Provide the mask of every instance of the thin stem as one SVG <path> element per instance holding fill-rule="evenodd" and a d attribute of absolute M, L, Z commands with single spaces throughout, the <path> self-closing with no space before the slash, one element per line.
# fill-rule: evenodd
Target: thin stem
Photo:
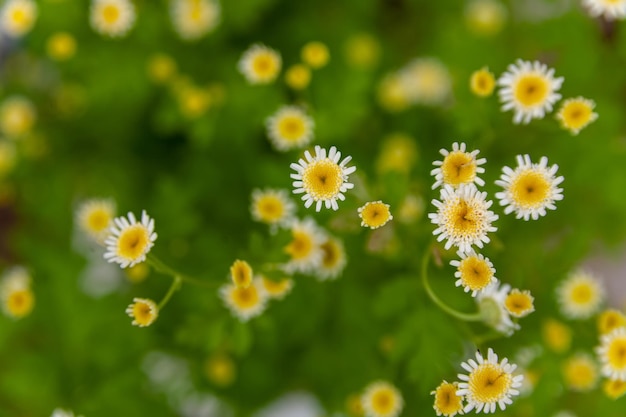
<path fill-rule="evenodd" d="M 203 281 L 183 274 L 170 267 L 156 257 L 152 254 L 148 254 L 147 258 L 147 262 L 159 272 L 168 275 L 170 275 L 175 278 L 177 277 L 181 280 L 190 284 L 213 289 L 217 288 L 217 283 Z"/>
<path fill-rule="evenodd" d="M 175 276 L 173 281 L 168 291 L 164 297 L 158 305 L 159 312 L 165 305 L 166 305 L 176 290 L 180 289 L 182 283 L 182 279 L 179 275 Z"/>
<path fill-rule="evenodd" d="M 430 250 L 427 250 L 422 260 L 421 271 L 423 285 L 428 295 L 435 304 L 445 312 L 452 316 L 465 321 L 481 321 L 482 317 L 479 312 L 471 314 L 460 312 L 447 305 L 435 294 L 430 285 L 428 279 L 428 264 L 430 257 Z"/>

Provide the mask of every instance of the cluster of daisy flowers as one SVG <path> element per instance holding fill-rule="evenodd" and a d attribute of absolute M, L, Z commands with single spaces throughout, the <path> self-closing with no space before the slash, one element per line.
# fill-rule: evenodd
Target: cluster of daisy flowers
<path fill-rule="evenodd" d="M 470 90 L 479 97 L 489 97 L 497 86 L 502 111 L 514 111 L 513 123 L 517 124 L 521 123 L 528 124 L 531 120 L 544 118 L 546 114 L 552 112 L 555 105 L 562 97 L 559 91 L 564 81 L 564 77 L 555 77 L 553 69 L 538 61 L 525 61 L 519 58 L 514 64 L 510 64 L 507 69 L 498 79 L 485 67 L 474 72 L 470 78 Z M 594 112 L 595 102 L 581 96 L 565 99 L 557 112 L 556 117 L 562 128 L 568 130 L 571 134 L 576 135 L 584 128 L 597 119 L 598 115 Z"/>

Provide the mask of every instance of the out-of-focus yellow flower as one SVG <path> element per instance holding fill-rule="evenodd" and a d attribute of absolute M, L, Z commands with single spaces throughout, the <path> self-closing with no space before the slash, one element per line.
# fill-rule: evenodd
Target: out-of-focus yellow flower
<path fill-rule="evenodd" d="M 287 85 L 291 88 L 295 90 L 301 90 L 306 88 L 310 83 L 311 77 L 311 73 L 310 69 L 306 66 L 302 64 L 295 64 L 290 67 L 286 70 L 285 77 L 285 81 Z"/>
<path fill-rule="evenodd" d="M 26 135 L 31 131 L 36 119 L 36 112 L 34 107 L 30 100 L 22 96 L 12 96 L 5 99 L 0 105 L 0 131 L 10 138 L 17 138 Z"/>
<path fill-rule="evenodd" d="M 172 80 L 177 71 L 177 65 L 173 58 L 166 54 L 162 53 L 157 53 L 151 57 L 148 63 L 148 73 L 150 80 L 157 84 L 164 84 Z"/>
<path fill-rule="evenodd" d="M 480 97 L 487 97 L 493 94 L 496 83 L 494 74 L 489 71 L 487 67 L 484 67 L 472 73 L 470 80 L 470 88 L 473 94 Z"/>
<path fill-rule="evenodd" d="M 301 55 L 303 61 L 313 69 L 318 69 L 323 67 L 327 64 L 330 59 L 330 53 L 327 46 L 320 42 L 314 41 L 308 43 L 302 48 Z"/>
<path fill-rule="evenodd" d="M 409 108 L 409 100 L 404 88 L 401 78 L 396 74 L 391 73 L 384 77 L 381 81 L 378 87 L 378 100 L 381 106 L 386 110 L 390 112 L 399 112 Z"/>
<path fill-rule="evenodd" d="M 382 173 L 393 171 L 408 174 L 414 165 L 417 159 L 417 147 L 414 139 L 406 134 L 396 133 L 388 136 L 383 140 L 381 149 L 376 165 L 379 172 Z"/>
<path fill-rule="evenodd" d="M 371 35 L 366 33 L 362 33 L 351 36 L 346 42 L 345 47 L 345 58 L 348 64 L 355 67 L 365 69 L 370 68 L 376 65 L 379 59 L 380 51 L 380 45 L 377 39 Z"/>
<path fill-rule="evenodd" d="M 570 349 L 572 337 L 572 332 L 571 328 L 557 320 L 551 318 L 544 321 L 542 325 L 542 334 L 544 341 L 548 348 L 557 353 L 563 353 Z"/>
<path fill-rule="evenodd" d="M 209 381 L 218 386 L 223 387 L 231 385 L 234 381 L 236 377 L 236 364 L 230 357 L 224 354 L 215 354 L 207 359 L 204 366 L 205 374 Z"/>
<path fill-rule="evenodd" d="M 138 263 L 131 267 L 124 269 L 125 273 L 128 280 L 135 284 L 142 282 L 147 278 L 150 272 L 149 266 L 145 263 Z"/>
<path fill-rule="evenodd" d="M 597 324 L 598 330 L 600 334 L 605 334 L 609 333 L 616 328 L 626 326 L 626 317 L 623 313 L 618 310 L 612 309 L 607 309 L 598 315 Z"/>
<path fill-rule="evenodd" d="M 474 0 L 467 5 L 465 11 L 465 19 L 468 29 L 475 34 L 486 36 L 491 36 L 500 32 L 504 26 L 507 16 L 507 11 L 503 4 L 496 0 Z"/>
<path fill-rule="evenodd" d="M 69 32 L 57 32 L 48 38 L 46 45 L 46 50 L 49 57 L 54 60 L 59 61 L 65 61 L 71 58 L 75 55 L 77 46 L 75 38 Z"/>
<path fill-rule="evenodd" d="M 200 117 L 208 110 L 211 104 L 211 94 L 205 89 L 194 86 L 188 86 L 178 91 L 178 100 L 180 111 L 186 118 L 193 119 Z"/>

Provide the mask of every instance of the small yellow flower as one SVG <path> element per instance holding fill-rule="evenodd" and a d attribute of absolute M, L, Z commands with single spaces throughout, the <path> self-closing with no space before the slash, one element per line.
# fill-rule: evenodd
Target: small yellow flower
<path fill-rule="evenodd" d="M 92 28 L 100 34 L 112 37 L 121 37 L 125 36 L 135 23 L 136 15 L 134 4 L 129 0 L 92 0 L 90 12 L 90 19 Z"/>
<path fill-rule="evenodd" d="M 566 99 L 557 114 L 556 117 L 560 122 L 562 128 L 570 131 L 573 135 L 577 135 L 580 131 L 582 129 L 597 119 L 598 114 L 593 111 L 596 103 L 592 100 L 581 97 Z"/>
<path fill-rule="evenodd" d="M 503 4 L 495 0 L 475 0 L 467 4 L 465 11 L 465 16 L 466 24 L 471 31 L 479 35 L 488 36 L 494 35 L 500 32 L 505 23 L 507 15 L 507 11 Z"/>
<path fill-rule="evenodd" d="M 424 199 L 420 196 L 413 195 L 408 193 L 405 198 L 401 204 L 397 214 L 398 221 L 403 223 L 410 224 L 415 222 L 419 218 L 423 215 L 425 208 Z"/>
<path fill-rule="evenodd" d="M 623 381 L 615 379 L 609 379 L 604 382 L 603 386 L 603 390 L 606 395 L 610 398 L 614 400 L 618 399 L 626 393 L 626 381 Z"/>
<path fill-rule="evenodd" d="M 472 73 L 470 80 L 470 88 L 472 92 L 476 95 L 480 97 L 487 97 L 493 94 L 496 83 L 494 74 L 489 71 L 487 67 L 483 67 L 483 68 Z"/>
<path fill-rule="evenodd" d="M 572 356 L 565 361 L 562 369 L 565 382 L 567 387 L 575 391 L 589 391 L 595 388 L 599 377 L 598 368 L 591 356 L 585 353 L 579 353 Z"/>
<path fill-rule="evenodd" d="M 457 280 L 454 286 L 463 286 L 465 293 L 472 291 L 472 297 L 476 297 L 478 293 L 484 289 L 490 284 L 496 281 L 495 272 L 492 262 L 481 254 L 477 254 L 473 251 L 468 252 L 457 252 L 462 260 L 453 260 L 449 263 L 458 269 L 455 273 Z"/>
<path fill-rule="evenodd" d="M 341 274 L 347 262 L 346 252 L 342 242 L 338 239 L 333 237 L 328 237 L 325 242 L 320 245 L 323 255 L 320 263 L 315 271 L 316 275 L 320 280 L 335 279 Z"/>
<path fill-rule="evenodd" d="M 378 102 L 386 111 L 393 112 L 399 112 L 405 110 L 409 107 L 410 103 L 401 78 L 396 73 L 392 73 L 385 76 L 380 82 L 378 86 L 377 93 Z"/>
<path fill-rule="evenodd" d="M 431 175 L 435 175 L 435 182 L 431 188 L 435 189 L 445 183 L 453 187 L 457 187 L 463 184 L 473 183 L 482 186 L 486 183 L 477 175 L 484 173 L 485 169 L 480 166 L 486 163 L 486 159 L 482 158 L 478 159 L 479 150 L 474 150 L 469 153 L 466 149 L 466 144 L 453 142 L 451 152 L 443 148 L 438 152 L 444 157 L 441 161 L 437 160 L 432 163 L 437 167 L 431 171 Z"/>
<path fill-rule="evenodd" d="M 283 225 L 289 223 L 294 217 L 296 208 L 287 191 L 285 190 L 263 189 L 254 189 L 252 193 L 251 213 L 253 220 L 265 223 L 271 226 Z"/>
<path fill-rule="evenodd" d="M 571 328 L 557 320 L 551 318 L 544 321 L 542 325 L 542 333 L 544 341 L 548 348 L 557 353 L 563 353 L 570 349 L 572 337 L 572 332 Z"/>
<path fill-rule="evenodd" d="M 215 29 L 219 23 L 221 16 L 221 9 L 219 3 L 213 0 L 174 0 L 171 4 L 171 19 L 175 30 L 183 40 L 190 41 L 197 40 Z"/>
<path fill-rule="evenodd" d="M 241 288 L 247 288 L 251 285 L 253 277 L 253 271 L 249 264 L 245 261 L 240 260 L 236 260 L 230 268 L 230 274 L 232 281 L 236 287 Z"/>
<path fill-rule="evenodd" d="M 292 239 L 284 248 L 284 252 L 290 256 L 290 260 L 285 266 L 285 271 L 288 273 L 300 272 L 305 273 L 309 273 L 315 270 L 321 264 L 324 253 L 321 245 L 326 242 L 327 238 L 324 232 L 315 222 L 312 218 L 307 218 L 301 221 L 295 220 L 290 224 Z"/>
<path fill-rule="evenodd" d="M 110 233 L 105 242 L 107 250 L 103 257 L 110 262 L 114 262 L 119 263 L 122 268 L 133 266 L 138 263 L 145 261 L 147 255 L 154 243 L 158 235 L 154 231 L 154 220 L 149 217 L 144 210 L 140 222 L 137 221 L 133 213 L 128 213 L 127 217 L 119 217 L 114 219 L 114 223 L 110 228 Z"/>
<path fill-rule="evenodd" d="M 285 73 L 285 82 L 291 89 L 296 90 L 302 90 L 306 88 L 310 83 L 311 79 L 311 73 L 310 69 L 306 66 L 301 64 L 295 64 L 288 68 Z"/>
<path fill-rule="evenodd" d="M 182 88 L 177 91 L 178 104 L 182 115 L 189 119 L 195 119 L 205 114 L 211 105 L 211 95 L 206 89 L 192 85 L 188 85 Z"/>
<path fill-rule="evenodd" d="M 31 101 L 21 96 L 12 96 L 5 99 L 0 105 L 0 130 L 10 138 L 17 138 L 25 135 L 31 131 L 36 119 L 36 111 Z"/>
<path fill-rule="evenodd" d="M 204 369 L 206 377 L 214 384 L 221 387 L 225 387 L 232 384 L 236 377 L 236 364 L 230 357 L 224 354 L 215 354 L 208 358 L 205 363 Z"/>
<path fill-rule="evenodd" d="M 622 327 L 626 326 L 626 316 L 621 312 L 617 310 L 613 309 L 609 309 L 604 311 L 598 316 L 597 323 L 598 330 L 600 334 L 604 334 L 609 333 L 618 327 Z"/>
<path fill-rule="evenodd" d="M 604 286 L 600 280 L 591 274 L 583 271 L 576 271 L 569 274 L 567 278 L 561 283 L 557 289 L 557 295 L 560 308 L 562 313 L 567 317 L 571 319 L 587 319 L 597 312 L 605 298 L 605 291 Z"/>
<path fill-rule="evenodd" d="M 380 53 L 380 45 L 377 39 L 371 35 L 366 33 L 362 33 L 351 36 L 347 41 L 344 48 L 346 61 L 351 65 L 355 67 L 365 69 L 373 67 L 378 61 Z"/>
<path fill-rule="evenodd" d="M 265 290 L 270 298 L 279 300 L 284 298 L 292 289 L 294 285 L 294 281 L 290 278 L 284 278 L 280 280 L 274 280 L 262 277 L 263 286 Z"/>
<path fill-rule="evenodd" d="M 602 365 L 602 374 L 611 379 L 616 379 L 622 381 L 626 381 L 626 327 L 619 327 L 607 334 L 601 336 L 600 340 L 601 344 L 595 349 Z"/>
<path fill-rule="evenodd" d="M 381 150 L 377 160 L 377 170 L 382 173 L 393 171 L 408 174 L 416 162 L 418 153 L 415 139 L 405 134 L 399 133 L 388 135 L 383 141 Z"/>
<path fill-rule="evenodd" d="M 126 312 L 133 320 L 131 324 L 140 327 L 146 327 L 152 324 L 158 318 L 158 307 L 155 302 L 149 299 L 138 298 L 134 298 L 132 303 L 127 307 Z"/>
<path fill-rule="evenodd" d="M 516 317 L 523 317 L 529 314 L 534 311 L 534 304 L 533 306 L 534 299 L 528 290 L 521 291 L 517 289 L 513 289 L 507 296 L 504 303 L 505 307 L 510 314 Z"/>
<path fill-rule="evenodd" d="M 378 381 L 372 383 L 366 387 L 361 399 L 362 406 L 367 417 L 397 417 L 402 410 L 404 403 L 402 396 L 396 387 L 389 383 L 384 381 Z"/>
<path fill-rule="evenodd" d="M 140 263 L 126 269 L 125 272 L 128 280 L 135 284 L 142 282 L 147 278 L 150 272 L 149 266 L 145 263 Z"/>
<path fill-rule="evenodd" d="M 450 383 L 444 380 L 431 394 L 435 396 L 433 408 L 434 408 L 438 416 L 453 417 L 457 414 L 463 414 L 463 397 L 456 394 L 459 385 L 456 382 Z"/>
<path fill-rule="evenodd" d="M 359 217 L 362 219 L 361 224 L 362 227 L 368 227 L 371 229 L 375 229 L 384 225 L 394 218 L 390 212 L 390 206 L 381 201 L 367 202 L 366 204 L 358 209 Z"/>
<path fill-rule="evenodd" d="M 103 243 L 106 238 L 109 234 L 109 228 L 112 223 L 116 210 L 116 206 L 114 201 L 109 199 L 92 199 L 82 202 L 76 211 L 76 221 L 79 228 L 96 242 Z"/>
<path fill-rule="evenodd" d="M 255 279 L 252 285 L 246 288 L 241 288 L 231 284 L 227 284 L 219 288 L 219 294 L 227 308 L 241 321 L 244 322 L 263 313 L 267 305 L 268 295 L 264 289 L 262 283 L 259 279 Z"/>
<path fill-rule="evenodd" d="M 173 58 L 166 54 L 162 53 L 157 53 L 151 57 L 148 63 L 148 74 L 150 79 L 157 84 L 164 84 L 172 80 L 177 71 L 177 65 Z"/>
<path fill-rule="evenodd" d="M 276 51 L 262 44 L 255 44 L 245 51 L 238 63 L 238 68 L 250 84 L 267 84 L 273 82 L 276 78 L 281 70 L 282 60 L 280 54 Z"/>
<path fill-rule="evenodd" d="M 35 299 L 34 294 L 30 288 L 26 287 L 22 288 L 18 288 L 8 289 L 7 291 L 3 291 L 2 297 L 3 303 L 2 307 L 5 314 L 16 319 L 22 318 L 30 314 L 34 307 Z"/>
<path fill-rule="evenodd" d="M 309 144 L 313 138 L 314 121 L 304 110 L 299 107 L 287 105 L 282 107 L 271 116 L 266 119 L 267 134 L 270 141 L 275 148 L 280 151 L 286 151 L 298 148 L 302 148 Z"/>
<path fill-rule="evenodd" d="M 302 48 L 301 55 L 303 61 L 313 69 L 318 69 L 325 66 L 328 62 L 330 58 L 330 54 L 327 46 L 320 42 L 313 41 L 308 43 Z"/>
<path fill-rule="evenodd" d="M 0 26 L 3 32 L 12 37 L 21 37 L 30 32 L 34 25 L 37 18 L 37 4 L 31 0 L 9 0 L 0 8 Z"/>
<path fill-rule="evenodd" d="M 65 61 L 73 57 L 76 51 L 76 40 L 69 32 L 57 32 L 48 38 L 46 45 L 46 50 L 49 57 L 57 61 Z"/>

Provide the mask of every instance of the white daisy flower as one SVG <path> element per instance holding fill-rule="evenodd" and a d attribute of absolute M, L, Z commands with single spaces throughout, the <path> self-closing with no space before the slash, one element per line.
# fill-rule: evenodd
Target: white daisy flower
<path fill-rule="evenodd" d="M 37 115 L 36 109 L 31 101 L 25 97 L 20 95 L 6 97 L 0 104 L 0 132 L 11 138 L 18 138 L 25 135 L 31 131 L 36 121 Z"/>
<path fill-rule="evenodd" d="M 37 18 L 38 11 L 37 8 L 37 4 L 31 0 L 7 0 L 0 10 L 0 32 L 3 32 L 12 37 L 21 37 L 28 33 L 33 27 Z"/>
<path fill-rule="evenodd" d="M 278 75 L 281 69 L 282 61 L 280 54 L 276 51 L 262 44 L 254 44 L 244 52 L 238 64 L 239 70 L 250 84 L 267 84 L 273 82 Z"/>
<path fill-rule="evenodd" d="M 285 272 L 291 274 L 296 272 L 305 273 L 311 273 L 316 270 L 320 266 L 325 255 L 322 245 L 328 240 L 325 231 L 319 227 L 312 218 L 308 217 L 302 220 L 294 220 L 290 226 L 292 239 L 283 250 L 290 256 L 290 260 L 283 266 Z"/>
<path fill-rule="evenodd" d="M 366 387 L 361 398 L 361 404 L 366 417 L 397 417 L 403 409 L 404 403 L 401 393 L 397 388 L 388 382 L 384 381 L 376 381 Z"/>
<path fill-rule="evenodd" d="M 458 378 L 462 381 L 458 385 L 457 395 L 464 396 L 467 403 L 463 412 L 474 410 L 478 413 L 494 413 L 497 405 L 503 410 L 512 403 L 512 397 L 519 395 L 519 389 L 522 385 L 523 375 L 512 375 L 518 365 L 509 363 L 507 357 L 498 362 L 498 356 L 489 347 L 486 361 L 478 350 L 476 354 L 476 362 L 472 359 L 460 364 L 469 374 L 458 374 Z"/>
<path fill-rule="evenodd" d="M 270 299 L 280 300 L 284 299 L 286 295 L 290 293 L 294 285 L 295 285 L 293 279 L 289 278 L 284 278 L 279 280 L 275 280 L 260 276 L 263 287 L 267 294 Z"/>
<path fill-rule="evenodd" d="M 171 4 L 171 19 L 175 30 L 182 39 L 190 41 L 198 39 L 215 29 L 219 23 L 221 14 L 220 4 L 216 1 L 212 0 L 174 0 Z"/>
<path fill-rule="evenodd" d="M 315 270 L 315 274 L 317 278 L 322 281 L 335 279 L 339 277 L 343 271 L 347 263 L 347 258 L 344 246 L 341 240 L 337 238 L 329 236 L 320 246 L 323 253 L 321 261 Z"/>
<path fill-rule="evenodd" d="M 486 201 L 487 192 L 480 192 L 472 182 L 468 184 L 462 184 L 456 189 L 446 184 L 441 190 L 441 201 L 431 200 L 437 209 L 437 213 L 428 213 L 432 223 L 438 226 L 433 232 L 439 242 L 447 239 L 445 246 L 446 250 L 453 246 L 457 246 L 461 252 L 469 252 L 474 244 L 482 249 L 484 243 L 488 243 L 490 240 L 486 233 L 497 231 L 497 227 L 491 225 L 499 217 L 489 210 L 493 201 Z"/>
<path fill-rule="evenodd" d="M 453 143 L 451 152 L 445 149 L 441 149 L 440 152 L 445 158 L 441 161 L 434 161 L 433 165 L 438 166 L 430 172 L 434 175 L 436 180 L 432 187 L 433 190 L 443 184 L 447 184 L 456 187 L 462 184 L 472 183 L 473 182 L 480 186 L 484 186 L 484 181 L 476 175 L 486 172 L 484 168 L 479 166 L 486 162 L 485 158 L 475 159 L 480 151 L 475 149 L 471 152 L 467 152 L 465 143 L 458 143 Z"/>
<path fill-rule="evenodd" d="M 312 141 L 313 135 L 314 121 L 300 108 L 296 106 L 284 106 L 266 120 L 267 134 L 273 146 L 280 151 L 287 151 L 304 147 Z"/>
<path fill-rule="evenodd" d="M 499 332 L 509 336 L 516 330 L 520 328 L 518 324 L 514 323 L 506 306 L 507 297 L 511 288 L 508 284 L 501 285 L 500 281 L 496 281 L 490 284 L 477 294 L 476 300 L 484 322 L 486 324 Z"/>
<path fill-rule="evenodd" d="M 294 194 L 304 194 L 302 198 L 307 209 L 316 201 L 316 211 L 320 211 L 324 202 L 326 208 L 338 209 L 337 199 L 342 201 L 346 199 L 343 193 L 355 186 L 348 181 L 348 176 L 357 170 L 355 166 L 349 167 L 345 166 L 351 161 L 351 156 L 347 156 L 340 163 L 341 154 L 334 145 L 330 148 L 327 155 L 326 150 L 319 146 L 315 146 L 315 156 L 311 156 L 308 150 L 304 153 L 305 159 L 300 159 L 297 163 L 293 163 L 289 166 L 297 173 L 289 175 L 293 180 Z"/>
<path fill-rule="evenodd" d="M 500 206 L 506 206 L 504 214 L 516 213 L 516 218 L 522 218 L 527 221 L 531 218 L 535 220 L 546 215 L 546 209 L 556 210 L 555 202 L 563 199 L 562 188 L 557 187 L 565 179 L 561 176 L 555 177 L 559 165 L 548 166 L 548 160 L 545 156 L 541 158 L 539 163 L 532 163 L 529 155 L 516 155 L 518 165 L 514 170 L 506 166 L 502 169 L 503 173 L 495 183 L 505 189 L 495 194 L 496 198 L 500 200 Z"/>
<path fill-rule="evenodd" d="M 129 0 L 93 0 L 91 5 L 90 14 L 91 27 L 100 34 L 112 37 L 121 37 L 125 36 L 135 23 L 136 15 L 134 4 Z"/>
<path fill-rule="evenodd" d="M 80 204 L 76 211 L 76 223 L 80 230 L 85 233 L 96 242 L 103 243 L 109 233 L 110 226 L 116 213 L 116 205 L 114 201 L 110 199 L 89 199 Z"/>
<path fill-rule="evenodd" d="M 459 251 L 458 254 L 462 260 L 452 260 L 449 264 L 457 268 L 454 276 L 458 278 L 454 285 L 458 287 L 461 285 L 466 293 L 472 290 L 472 297 L 476 297 L 477 293 L 496 281 L 495 272 L 492 262 L 481 254 L 476 254 L 472 249 L 468 252 Z"/>
<path fill-rule="evenodd" d="M 295 203 L 290 198 L 287 190 L 265 188 L 267 189 L 254 189 L 252 193 L 252 202 L 250 208 L 253 220 L 267 224 L 274 228 L 280 225 L 286 225 L 293 220 L 296 209 Z"/>
<path fill-rule="evenodd" d="M 513 121 L 517 124 L 521 122 L 528 123 L 535 118 L 543 118 L 546 112 L 551 112 L 554 104 L 562 97 L 557 92 L 563 83 L 564 77 L 554 78 L 554 70 L 537 61 L 531 62 L 519 59 L 516 64 L 510 64 L 507 71 L 498 80 L 500 100 L 503 104 L 502 111 L 514 110 L 515 114 Z"/>
<path fill-rule="evenodd" d="M 577 135 L 581 130 L 598 118 L 598 114 L 593 111 L 595 107 L 595 101 L 579 96 L 575 98 L 569 98 L 563 102 L 556 116 L 563 128 L 571 132 L 573 135 Z"/>
<path fill-rule="evenodd" d="M 619 327 L 607 334 L 601 336 L 600 340 L 601 344 L 596 349 L 601 365 L 601 369 L 602 375 L 613 380 L 626 381 L 626 327 Z"/>
<path fill-rule="evenodd" d="M 452 89 L 452 82 L 448 70 L 442 62 L 435 58 L 417 58 L 410 62 L 397 72 L 399 79 L 407 98 L 411 103 L 432 106 L 442 105 L 451 95 Z"/>
<path fill-rule="evenodd" d="M 134 298 L 132 303 L 126 308 L 125 312 L 129 317 L 133 318 L 132 325 L 140 327 L 145 327 L 149 326 L 157 319 L 159 311 L 158 307 L 153 300 L 140 298 Z"/>
<path fill-rule="evenodd" d="M 146 257 L 158 235 L 154 231 L 154 221 L 143 210 L 141 218 L 141 222 L 138 223 L 133 213 L 129 212 L 126 218 L 122 216 L 114 219 L 113 224 L 110 228 L 110 235 L 105 241 L 107 251 L 103 257 L 110 262 L 115 262 L 120 264 L 122 268 L 131 267 L 138 263 L 145 261 Z"/>
<path fill-rule="evenodd" d="M 435 395 L 433 407 L 436 412 L 437 416 L 453 417 L 458 414 L 464 414 L 463 407 L 464 409 L 463 401 L 463 397 L 456 394 L 458 390 L 458 382 L 454 382 L 450 383 L 444 380 L 434 391 L 431 391 L 431 395 Z"/>
<path fill-rule="evenodd" d="M 600 280 L 591 274 L 581 270 L 579 270 L 572 273 L 557 287 L 556 291 L 561 313 L 566 317 L 572 319 L 585 319 L 589 318 L 597 312 L 604 301 L 605 297 L 605 290 Z"/>
<path fill-rule="evenodd" d="M 261 279 L 257 277 L 253 281 L 252 285 L 245 288 L 238 287 L 231 283 L 222 286 L 219 290 L 219 294 L 225 305 L 231 312 L 235 316 L 241 321 L 245 322 L 254 317 L 258 316 L 264 312 L 267 306 L 267 302 L 269 298 Z"/>
<path fill-rule="evenodd" d="M 583 6 L 587 8 L 591 16 L 595 17 L 602 16 L 608 20 L 621 19 L 626 18 L 626 0 L 582 0 Z"/>

